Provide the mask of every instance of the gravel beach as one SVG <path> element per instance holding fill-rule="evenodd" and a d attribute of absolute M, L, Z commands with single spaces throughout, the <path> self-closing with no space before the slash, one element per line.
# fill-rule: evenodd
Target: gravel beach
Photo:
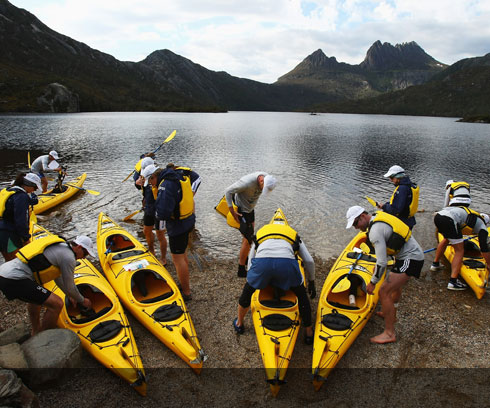
<path fill-rule="evenodd" d="M 448 271 L 430 272 L 428 258 L 420 280 L 411 279 L 405 288 L 399 307 L 396 326 L 398 342 L 387 345 L 371 345 L 368 339 L 383 330 L 383 320 L 374 315 L 318 393 L 314 391 L 310 376 L 312 347 L 304 344 L 300 333 L 284 385 L 275 399 L 270 395 L 250 316 L 246 318 L 246 333 L 238 338 L 230 324 L 236 315 L 237 301 L 245 280 L 236 277 L 236 262 L 211 259 L 195 243 L 189 254 L 193 299 L 188 306 L 202 345 L 209 357 L 200 376 L 196 376 L 181 360 L 152 336 L 133 317 L 129 317 L 148 377 L 148 396 L 142 398 L 125 383 L 100 365 L 88 354 L 84 353 L 83 367 L 68 373 L 61 383 L 37 392 L 42 406 L 82 407 L 163 406 L 267 406 L 325 406 L 346 407 L 363 404 L 369 406 L 487 406 L 490 400 L 490 350 L 488 346 L 490 294 L 478 301 L 471 290 L 454 292 L 446 290 Z M 28 321 L 25 305 L 19 301 L 9 302 L 0 295 L 1 316 L 0 330 L 4 330 L 21 320 Z M 318 293 L 335 259 L 315 259 L 317 289 Z M 170 261 L 168 269 L 175 278 L 175 271 Z M 312 308 L 316 312 L 317 299 L 313 299 Z"/>

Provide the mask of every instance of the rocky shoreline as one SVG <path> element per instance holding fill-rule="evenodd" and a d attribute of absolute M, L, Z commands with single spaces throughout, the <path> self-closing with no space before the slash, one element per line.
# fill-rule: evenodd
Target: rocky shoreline
<path fill-rule="evenodd" d="M 448 271 L 430 272 L 427 261 L 420 280 L 409 280 L 399 306 L 397 326 L 398 342 L 383 346 L 370 344 L 369 338 L 383 330 L 383 320 L 374 315 L 318 393 L 314 393 L 310 378 L 311 348 L 298 339 L 287 376 L 287 384 L 283 385 L 276 400 L 271 397 L 262 367 L 262 363 L 249 314 L 246 320 L 247 332 L 238 338 L 230 325 L 236 314 L 237 303 L 244 281 L 236 277 L 236 262 L 208 258 L 203 249 L 193 247 L 189 256 L 193 299 L 188 306 L 202 345 L 209 357 L 200 376 L 196 376 L 184 363 L 130 316 L 130 321 L 148 377 L 148 396 L 142 398 L 124 382 L 84 352 L 80 369 L 71 369 L 60 384 L 38 391 L 41 406 L 79 406 L 82 400 L 85 407 L 139 406 L 143 407 L 196 405 L 275 406 L 315 405 L 345 407 L 362 402 L 371 406 L 391 405 L 408 406 L 446 405 L 485 406 L 490 399 L 490 352 L 487 343 L 490 334 L 489 293 L 479 302 L 471 291 L 451 292 L 446 289 Z M 0 332 L 21 321 L 28 321 L 25 305 L 18 301 L 10 302 L 0 295 Z M 315 259 L 318 293 L 334 261 Z M 175 278 L 175 271 L 170 262 L 169 271 Z M 312 301 L 312 308 L 316 313 L 317 299 Z"/>

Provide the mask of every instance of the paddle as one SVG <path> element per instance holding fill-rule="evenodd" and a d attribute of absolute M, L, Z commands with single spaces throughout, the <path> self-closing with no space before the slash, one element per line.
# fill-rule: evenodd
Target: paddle
<path fill-rule="evenodd" d="M 140 209 L 130 214 L 123 219 L 123 221 L 128 221 L 134 216 L 142 211 L 144 209 Z"/>
<path fill-rule="evenodd" d="M 429 249 L 423 251 L 424 254 L 427 253 L 434 251 L 438 248 L 436 247 Z M 464 242 L 473 238 L 477 236 L 475 235 L 471 236 L 470 236 L 464 239 L 463 242 Z"/>
<path fill-rule="evenodd" d="M 174 130 L 152 153 L 154 154 L 160 150 L 160 149 L 164 144 L 169 142 L 170 141 L 174 138 L 176 134 L 176 130 Z M 127 180 L 132 176 L 135 171 L 134 168 L 131 172 L 122 182 L 124 182 Z"/>
<path fill-rule="evenodd" d="M 365 196 L 365 197 L 372 206 L 377 207 L 377 205 L 376 201 L 371 198 L 367 196 Z"/>
<path fill-rule="evenodd" d="M 30 155 L 30 151 L 28 151 L 27 156 L 27 162 L 29 170 L 31 168 Z"/>
<path fill-rule="evenodd" d="M 69 183 L 65 183 L 66 186 L 72 187 L 80 190 L 85 191 L 90 194 L 95 195 L 100 195 L 100 192 L 83 188 Z"/>
<path fill-rule="evenodd" d="M 355 248 L 354 246 L 353 251 L 359 254 L 356 259 L 352 264 L 347 276 L 344 277 L 332 290 L 333 293 L 337 293 L 342 292 L 349 289 L 351 285 L 351 283 L 348 277 L 352 272 L 359 259 L 360 259 L 363 254 L 363 251 L 356 247 Z"/>

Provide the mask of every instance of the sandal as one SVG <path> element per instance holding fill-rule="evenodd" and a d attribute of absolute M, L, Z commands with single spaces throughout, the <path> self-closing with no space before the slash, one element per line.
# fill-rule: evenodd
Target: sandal
<path fill-rule="evenodd" d="M 244 333 L 245 329 L 246 328 L 242 325 L 243 326 L 238 326 L 237 324 L 237 320 L 239 319 L 235 318 L 233 322 L 233 326 L 236 333 L 241 335 L 242 334 Z"/>

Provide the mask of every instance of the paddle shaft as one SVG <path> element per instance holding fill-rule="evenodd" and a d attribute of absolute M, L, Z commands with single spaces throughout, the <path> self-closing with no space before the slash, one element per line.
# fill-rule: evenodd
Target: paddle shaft
<path fill-rule="evenodd" d="M 71 187 L 84 191 L 88 192 L 89 194 L 96 195 L 100 195 L 100 192 L 92 190 L 89 190 L 82 187 L 78 187 L 78 186 L 71 184 L 67 183 L 64 185 Z"/>
<path fill-rule="evenodd" d="M 427 253 L 434 251 L 439 247 L 433 247 L 435 248 L 428 249 L 423 251 L 424 254 Z M 473 238 L 477 236 L 475 234 L 474 236 L 470 236 L 464 239 L 463 242 L 464 242 Z"/>

